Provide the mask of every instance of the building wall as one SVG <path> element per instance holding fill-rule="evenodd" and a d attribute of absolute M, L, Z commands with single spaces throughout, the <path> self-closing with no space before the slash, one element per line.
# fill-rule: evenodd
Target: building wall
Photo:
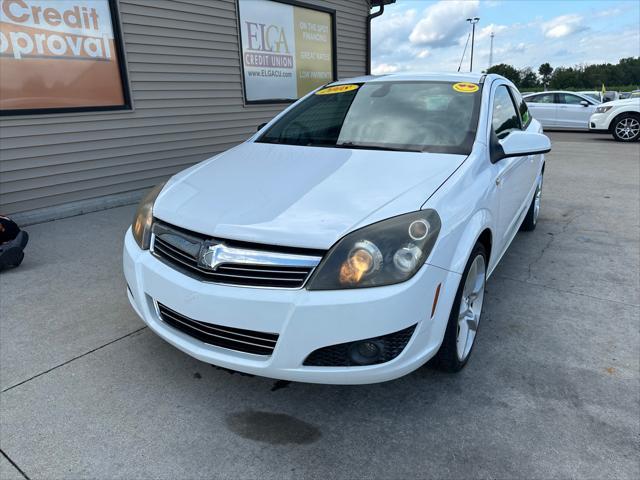
<path fill-rule="evenodd" d="M 11 214 L 107 196 L 115 196 L 148 188 L 175 173 L 241 142 L 254 133 L 257 125 L 272 118 L 284 105 L 244 105 L 235 0 L 118 0 L 134 111 L 62 114 L 0 118 L 0 213 Z M 337 20 L 337 56 L 338 78 L 365 74 L 366 63 L 366 18 L 369 12 L 369 0 L 304 0 L 309 4 L 335 9 Z"/>

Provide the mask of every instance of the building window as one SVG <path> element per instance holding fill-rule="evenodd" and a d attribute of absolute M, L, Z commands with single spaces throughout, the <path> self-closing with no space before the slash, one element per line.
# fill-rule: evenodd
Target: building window
<path fill-rule="evenodd" d="M 287 0 L 238 0 L 245 101 L 249 103 L 273 103 L 294 101 L 320 86 L 335 80 L 336 70 L 335 39 L 335 11 L 318 8 Z"/>
<path fill-rule="evenodd" d="M 56 113 L 74 111 L 116 110 L 130 108 L 130 98 L 126 79 L 115 0 L 0 0 L 0 115 Z"/>

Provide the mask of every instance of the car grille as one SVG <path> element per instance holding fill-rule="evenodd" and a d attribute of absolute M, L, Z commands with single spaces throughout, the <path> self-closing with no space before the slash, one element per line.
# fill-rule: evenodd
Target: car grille
<path fill-rule="evenodd" d="M 350 354 L 350 349 L 353 344 L 362 341 L 370 341 L 382 345 L 382 354 L 379 359 L 371 364 L 378 364 L 387 362 L 395 358 L 403 351 L 410 339 L 415 329 L 416 324 L 400 331 L 379 337 L 352 342 L 343 343 L 321 348 L 314 351 L 305 359 L 304 364 L 306 366 L 340 367 L 349 366 L 357 366 L 361 365 L 353 361 Z"/>
<path fill-rule="evenodd" d="M 194 320 L 187 317 L 157 302 L 158 311 L 161 320 L 177 330 L 208 344 L 215 346 L 252 354 L 265 355 L 271 355 L 278 340 L 278 334 L 261 332 L 216 325 Z"/>
<path fill-rule="evenodd" d="M 163 222 L 155 222 L 154 227 L 153 254 L 176 268 L 203 281 L 224 284 L 244 286 L 280 288 L 301 288 L 321 259 L 323 252 L 303 249 L 287 249 L 220 240 L 216 240 L 171 226 Z M 216 244 L 227 246 L 236 254 L 237 261 L 226 261 L 212 268 L 203 264 L 202 257 L 203 249 Z M 260 259 L 248 262 L 247 258 L 251 254 Z M 234 258 L 233 253 L 229 258 Z"/>

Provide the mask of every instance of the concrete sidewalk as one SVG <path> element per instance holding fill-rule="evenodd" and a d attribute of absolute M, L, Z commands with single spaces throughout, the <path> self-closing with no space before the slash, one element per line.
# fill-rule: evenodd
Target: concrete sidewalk
<path fill-rule="evenodd" d="M 444 375 L 427 366 L 403 378 L 383 384 L 353 387 L 291 384 L 226 372 L 190 358 L 153 335 L 129 308 L 121 268 L 122 238 L 136 208 L 124 207 L 29 227 L 31 239 L 23 266 L 0 275 L 0 478 L 274 478 L 454 478 L 475 477 L 528 478 L 639 478 L 640 301 L 638 268 L 640 264 L 640 145 L 615 144 L 609 137 L 575 133 L 551 133 L 554 149 L 548 160 L 540 224 L 535 232 L 519 235 L 488 284 L 487 301 L 476 348 L 468 367 L 459 375 Z"/>

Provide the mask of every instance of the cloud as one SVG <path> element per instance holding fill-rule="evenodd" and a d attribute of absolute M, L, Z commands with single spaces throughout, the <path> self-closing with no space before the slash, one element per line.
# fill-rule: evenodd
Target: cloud
<path fill-rule="evenodd" d="M 384 15 L 375 19 L 372 26 L 374 72 L 380 74 L 390 73 L 432 71 L 457 71 L 470 28 L 465 19 L 474 15 L 482 18 L 476 29 L 474 56 L 474 71 L 480 71 L 489 67 L 490 32 L 495 32 L 493 64 L 508 63 L 519 69 L 530 66 L 535 72 L 541 63 L 551 62 L 552 66 L 610 62 L 615 63 L 621 58 L 639 55 L 640 36 L 639 9 L 636 2 L 625 7 L 603 0 L 580 12 L 574 8 L 572 14 L 555 16 L 543 5 L 536 2 L 521 2 L 527 10 L 526 20 L 510 22 L 508 17 L 496 15 L 496 10 L 489 10 L 486 0 L 467 2 L 442 1 L 434 2 L 402 0 L 387 8 Z M 469 69 L 470 44 L 462 62 L 462 71 Z M 619 8 L 623 9 L 623 13 L 615 14 Z"/>
<path fill-rule="evenodd" d="M 461 35 L 468 30 L 468 24 L 464 19 L 477 15 L 479 6 L 479 0 L 462 1 L 456 0 L 442 0 L 425 9 L 423 17 L 415 26 L 411 32 L 409 39 L 412 44 L 418 46 L 430 46 L 434 48 L 451 46 L 457 44 Z"/>
<path fill-rule="evenodd" d="M 397 72 L 400 68 L 396 65 L 392 64 L 381 63 L 373 66 L 372 71 L 373 75 L 383 75 Z"/>
<path fill-rule="evenodd" d="M 623 11 L 621 8 L 614 8 L 606 10 L 600 11 L 599 11 L 594 14 L 594 16 L 599 18 L 622 15 Z"/>
<path fill-rule="evenodd" d="M 497 25 L 493 23 L 489 25 L 478 30 L 475 35 L 476 40 L 480 40 L 489 37 L 492 32 L 498 34 L 503 32 L 509 29 L 509 27 L 505 25 Z"/>
<path fill-rule="evenodd" d="M 403 12 L 393 12 L 384 16 L 383 18 L 384 22 L 376 23 L 377 27 L 374 33 L 381 37 L 385 37 L 389 35 L 395 35 L 403 31 L 411 30 L 415 23 L 417 15 L 417 11 L 414 9 L 410 9 Z"/>
<path fill-rule="evenodd" d="M 412 9 L 402 12 L 393 12 L 382 16 L 379 20 L 375 20 L 374 27 L 372 30 L 372 41 L 379 53 L 392 53 L 397 51 L 399 45 L 407 42 L 408 37 L 412 30 L 417 20 L 417 11 Z"/>
<path fill-rule="evenodd" d="M 588 27 L 583 24 L 585 18 L 576 14 L 569 14 L 556 17 L 549 21 L 542 23 L 541 27 L 544 35 L 546 38 L 555 39 L 565 37 L 588 29 Z"/>

